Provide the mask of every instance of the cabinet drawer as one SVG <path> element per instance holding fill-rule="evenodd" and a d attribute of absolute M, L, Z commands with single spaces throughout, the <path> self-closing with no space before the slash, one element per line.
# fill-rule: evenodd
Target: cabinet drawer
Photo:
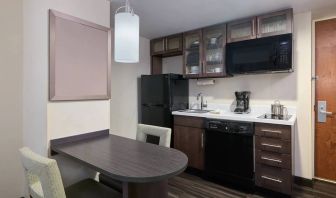
<path fill-rule="evenodd" d="M 197 117 L 181 116 L 174 116 L 174 125 L 186 126 L 190 127 L 199 128 L 204 128 L 204 119 L 202 118 Z"/>
<path fill-rule="evenodd" d="M 259 163 L 276 167 L 288 169 L 291 169 L 291 156 L 287 154 L 282 154 L 271 152 L 256 150 L 256 162 Z"/>
<path fill-rule="evenodd" d="M 272 167 L 270 166 L 260 164 L 256 164 L 256 185 L 260 187 L 283 193 L 290 195 L 292 191 L 292 175 L 291 170 Z"/>
<path fill-rule="evenodd" d="M 291 154 L 291 141 L 285 141 L 277 139 L 264 137 L 256 136 L 255 142 L 256 148 L 256 149 L 265 151 L 269 151 L 274 152 L 286 154 Z"/>
<path fill-rule="evenodd" d="M 268 137 L 285 140 L 290 140 L 291 138 L 291 128 L 290 126 L 282 125 L 268 124 L 260 123 L 256 123 L 255 128 L 255 133 L 257 136 Z"/>

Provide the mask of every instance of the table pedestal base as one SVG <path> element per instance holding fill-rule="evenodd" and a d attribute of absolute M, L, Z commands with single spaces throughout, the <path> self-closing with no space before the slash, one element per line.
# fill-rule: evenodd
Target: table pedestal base
<path fill-rule="evenodd" d="M 151 183 L 123 183 L 123 198 L 168 198 L 168 182 L 167 180 L 163 180 L 163 181 Z"/>

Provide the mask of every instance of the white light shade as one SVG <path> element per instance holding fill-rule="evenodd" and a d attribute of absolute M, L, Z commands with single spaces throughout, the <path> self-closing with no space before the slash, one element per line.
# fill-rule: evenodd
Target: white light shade
<path fill-rule="evenodd" d="M 137 15 L 127 12 L 123 12 L 115 14 L 115 25 L 114 54 L 116 62 L 127 63 L 135 63 L 139 62 L 139 18 Z"/>

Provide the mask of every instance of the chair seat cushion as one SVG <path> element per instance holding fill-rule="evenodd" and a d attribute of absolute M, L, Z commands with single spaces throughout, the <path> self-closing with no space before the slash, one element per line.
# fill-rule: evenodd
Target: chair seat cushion
<path fill-rule="evenodd" d="M 120 198 L 122 197 L 121 193 L 118 192 L 92 179 L 86 179 L 81 181 L 66 188 L 65 191 L 67 198 Z"/>

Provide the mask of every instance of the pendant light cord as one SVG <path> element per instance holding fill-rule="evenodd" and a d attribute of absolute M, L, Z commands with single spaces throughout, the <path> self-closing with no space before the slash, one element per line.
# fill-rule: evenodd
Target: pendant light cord
<path fill-rule="evenodd" d="M 125 8 L 125 12 L 127 13 L 131 13 L 134 14 L 134 11 L 130 6 L 129 0 L 126 0 L 125 5 L 126 6 L 122 6 L 117 9 L 115 13 L 116 14 L 117 14 L 119 10 Z"/>

